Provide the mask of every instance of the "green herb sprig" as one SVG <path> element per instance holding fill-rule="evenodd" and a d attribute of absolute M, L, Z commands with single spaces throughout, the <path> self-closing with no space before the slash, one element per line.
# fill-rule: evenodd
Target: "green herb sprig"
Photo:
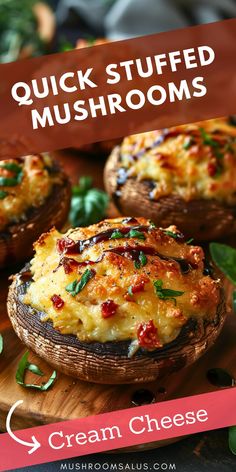
<path fill-rule="evenodd" d="M 163 281 L 160 279 L 157 280 L 153 282 L 153 283 L 156 295 L 161 299 L 164 300 L 173 300 L 176 305 L 176 297 L 178 297 L 184 294 L 184 292 L 182 291 L 178 291 L 170 289 L 167 289 L 163 288 Z"/>
<path fill-rule="evenodd" d="M 172 237 L 174 239 L 178 239 L 179 235 L 178 237 L 178 233 L 175 233 L 169 230 L 164 230 L 164 234 L 166 234 L 168 236 Z"/>
<path fill-rule="evenodd" d="M 136 269 L 140 269 L 140 268 L 145 266 L 147 263 L 147 258 L 143 251 L 140 251 L 138 258 L 138 261 L 135 261 L 134 265 Z"/>
<path fill-rule="evenodd" d="M 69 284 L 65 287 L 66 291 L 70 293 L 73 297 L 83 290 L 83 289 L 87 284 L 92 277 L 94 277 L 95 273 L 95 271 L 90 269 L 86 269 L 82 276 L 80 280 L 75 279 L 72 283 Z"/>
<path fill-rule="evenodd" d="M 8 194 L 8 192 L 1 190 L 0 191 L 0 200 L 3 200 Z"/>
<path fill-rule="evenodd" d="M 79 226 L 84 227 L 98 222 L 105 217 L 108 205 L 109 199 L 107 194 L 101 190 L 92 187 L 92 181 L 91 177 L 86 176 L 80 178 L 78 185 L 72 187 L 72 192 L 71 207 L 69 217 L 69 219 L 73 227 Z"/>
<path fill-rule="evenodd" d="M 33 384 L 29 384 L 24 382 L 25 375 L 27 370 L 39 376 L 44 376 L 44 374 L 39 368 L 39 367 L 34 364 L 29 363 L 28 358 L 29 354 L 28 350 L 23 356 L 20 361 L 16 372 L 16 381 L 17 383 L 25 388 L 31 388 L 42 391 L 47 391 L 54 383 L 56 379 L 57 374 L 55 370 L 53 372 L 49 379 L 46 383 L 41 385 Z"/>
<path fill-rule="evenodd" d="M 4 163 L 0 163 L 0 168 L 13 172 L 14 176 L 15 177 L 6 177 L 0 176 L 0 186 L 5 186 L 9 187 L 18 185 L 21 181 L 23 176 L 23 171 L 22 167 L 12 162 L 9 163 L 5 162 Z"/>
<path fill-rule="evenodd" d="M 143 232 L 140 231 L 136 229 L 131 229 L 127 234 L 123 233 L 118 229 L 115 229 L 112 234 L 111 233 L 110 239 L 114 239 L 129 238 L 136 238 L 141 240 L 145 240 L 146 238 Z"/>

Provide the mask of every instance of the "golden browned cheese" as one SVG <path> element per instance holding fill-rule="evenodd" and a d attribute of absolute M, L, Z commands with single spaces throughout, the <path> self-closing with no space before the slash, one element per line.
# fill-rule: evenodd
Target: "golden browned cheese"
<path fill-rule="evenodd" d="M 209 275 L 203 275 L 204 267 L 204 254 L 200 247 L 186 244 L 183 237 L 174 226 L 165 229 L 157 229 L 145 218 L 117 219 L 104 221 L 86 228 L 71 229 L 64 236 L 54 229 L 42 236 L 35 244 L 35 255 L 31 263 L 33 278 L 24 299 L 25 303 L 45 313 L 44 320 L 51 320 L 55 329 L 64 334 L 73 334 L 83 341 L 110 341 L 131 340 L 145 347 L 144 343 L 154 339 L 154 344 L 150 343 L 149 348 L 158 347 L 175 339 L 189 318 L 215 318 L 220 295 L 219 281 L 213 280 Z M 144 329 L 144 337 L 139 333 Z"/>
<path fill-rule="evenodd" d="M 31 155 L 16 159 L 11 159 L 0 161 L 0 231 L 3 231 L 9 224 L 21 222 L 27 218 L 27 211 L 33 207 L 38 207 L 42 205 L 51 192 L 53 184 L 59 179 L 55 174 L 50 175 L 50 170 L 52 166 L 51 158 L 46 155 Z"/>
<path fill-rule="evenodd" d="M 119 166 L 127 171 L 127 176 L 140 180 L 151 180 L 154 187 L 150 197 L 157 201 L 160 197 L 176 194 L 187 201 L 198 198 L 213 199 L 232 205 L 236 204 L 236 126 L 231 125 L 229 119 L 221 118 L 180 126 L 159 131 L 154 131 L 125 137 L 121 146 Z"/>

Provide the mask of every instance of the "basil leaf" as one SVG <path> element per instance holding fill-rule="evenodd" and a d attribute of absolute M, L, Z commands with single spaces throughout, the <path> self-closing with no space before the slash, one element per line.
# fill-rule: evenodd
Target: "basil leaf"
<path fill-rule="evenodd" d="M 164 233 L 169 236 L 175 239 L 178 239 L 178 233 L 175 233 L 171 231 L 167 230 L 165 230 Z"/>
<path fill-rule="evenodd" d="M 143 251 L 140 251 L 138 259 L 140 260 L 136 261 L 135 261 L 134 265 L 136 269 L 139 269 L 147 264 L 147 258 Z"/>
<path fill-rule="evenodd" d="M 182 291 L 178 291 L 170 289 L 161 289 L 161 298 L 166 298 L 164 299 L 169 298 L 178 297 L 184 294 L 184 292 Z"/>
<path fill-rule="evenodd" d="M 188 245 L 192 243 L 194 240 L 194 238 L 189 238 L 191 239 L 187 240 L 186 244 L 188 244 Z"/>
<path fill-rule="evenodd" d="M 236 290 L 234 290 L 232 296 L 233 306 L 233 310 L 236 315 Z"/>
<path fill-rule="evenodd" d="M 0 167 L 6 170 L 12 171 L 13 172 L 17 175 L 22 171 L 21 167 L 13 162 L 3 162 L 5 163 L 0 163 Z"/>
<path fill-rule="evenodd" d="M 8 162 L 0 164 L 0 168 L 13 172 L 16 175 L 13 177 L 0 177 L 0 186 L 15 186 L 21 182 L 23 175 L 23 171 L 21 167 L 14 163 L 6 163 Z"/>
<path fill-rule="evenodd" d="M 129 286 L 128 289 L 128 294 L 131 296 L 133 296 L 132 286 Z"/>
<path fill-rule="evenodd" d="M 57 373 L 54 371 L 49 379 L 46 383 L 41 385 L 33 384 L 26 384 L 24 381 L 26 370 L 29 370 L 37 375 L 44 375 L 41 371 L 36 365 L 32 364 L 31 365 L 28 361 L 29 352 L 27 351 L 22 357 L 18 365 L 17 371 L 16 374 L 16 381 L 17 383 L 25 388 L 31 388 L 42 391 L 45 391 L 49 389 L 55 381 Z"/>
<path fill-rule="evenodd" d="M 86 269 L 82 276 L 80 280 L 75 280 L 70 284 L 65 287 L 66 291 L 67 291 L 73 296 L 77 295 L 80 291 L 81 292 L 86 285 L 93 276 L 94 278 L 95 272 L 95 271 L 91 269 Z"/>
<path fill-rule="evenodd" d="M 161 280 L 157 280 L 153 282 L 153 283 L 156 295 L 161 299 L 166 300 L 171 299 L 175 302 L 176 302 L 175 298 L 180 296 L 184 294 L 184 292 L 182 291 L 178 291 L 170 289 L 166 289 L 162 288 L 163 286 L 163 281 Z"/>
<path fill-rule="evenodd" d="M 58 373 L 54 370 L 51 376 L 47 382 L 46 384 L 42 385 L 39 389 L 42 391 L 46 391 L 53 385 L 55 380 L 56 380 L 57 374 Z"/>
<path fill-rule="evenodd" d="M 156 290 L 161 290 L 163 285 L 163 281 L 160 279 L 159 279 L 155 281 L 154 282 L 153 284 Z"/>
<path fill-rule="evenodd" d="M 72 226 L 87 226 L 96 223 L 105 217 L 106 211 L 108 204 L 109 199 L 107 194 L 101 190 L 92 188 L 92 181 L 91 177 L 86 176 L 79 179 L 79 185 L 72 187 L 72 194 L 71 207 L 69 217 Z"/>
<path fill-rule="evenodd" d="M 213 243 L 210 243 L 210 251 L 212 258 L 215 263 L 220 269 L 230 280 L 233 284 L 236 284 L 236 249 L 233 248 L 227 245 L 219 243 Z"/>
<path fill-rule="evenodd" d="M 229 429 L 229 447 L 232 453 L 236 455 L 236 426 L 231 426 Z"/>
<path fill-rule="evenodd" d="M 3 351 L 3 338 L 1 334 L 0 335 L 0 355 Z"/>
<path fill-rule="evenodd" d="M 131 229 L 128 234 L 127 237 L 133 238 L 137 238 L 141 240 L 145 240 L 146 238 L 144 234 L 142 232 L 135 229 Z"/>
<path fill-rule="evenodd" d="M 149 222 L 150 228 L 154 229 L 157 228 L 157 227 L 153 221 L 151 220 L 149 220 Z"/>
<path fill-rule="evenodd" d="M 69 284 L 65 287 L 66 291 L 70 293 L 73 297 L 74 296 L 76 295 L 75 290 L 77 283 L 78 282 L 76 278 L 74 281 Z"/>
<path fill-rule="evenodd" d="M 22 357 L 18 365 L 18 367 L 16 373 L 16 382 L 20 384 L 24 384 L 24 377 L 25 371 L 27 368 L 29 352 L 27 351 Z"/>
<path fill-rule="evenodd" d="M 142 267 L 146 265 L 147 263 L 147 258 L 143 251 L 140 251 L 139 258 L 141 266 Z"/>
<path fill-rule="evenodd" d="M 0 200 L 3 200 L 8 194 L 8 192 L 1 190 L 0 191 Z"/>
<path fill-rule="evenodd" d="M 92 189 L 92 178 L 89 176 L 84 176 L 79 179 L 79 184 L 72 187 L 72 194 L 76 196 L 83 194 L 85 194 L 91 187 Z"/>
<path fill-rule="evenodd" d="M 15 186 L 19 183 L 18 182 L 17 178 L 13 177 L 10 178 L 6 177 L 0 177 L 0 186 L 5 186 L 10 187 Z"/>
<path fill-rule="evenodd" d="M 116 229 L 117 230 L 114 230 L 110 237 L 110 239 L 120 239 L 125 237 L 125 235 L 120 231 Z"/>
<path fill-rule="evenodd" d="M 37 365 L 29 363 L 28 362 L 27 369 L 28 370 L 33 373 L 39 376 L 43 376 L 44 374 Z"/>
<path fill-rule="evenodd" d="M 219 148 L 219 143 L 212 138 L 210 134 L 209 134 L 202 128 L 200 128 L 201 138 L 202 136 L 203 142 L 203 143 L 210 146 L 215 148 Z"/>

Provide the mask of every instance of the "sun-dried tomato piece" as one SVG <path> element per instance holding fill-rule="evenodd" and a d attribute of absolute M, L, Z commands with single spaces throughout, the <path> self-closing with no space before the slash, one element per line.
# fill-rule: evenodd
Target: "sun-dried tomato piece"
<path fill-rule="evenodd" d="M 101 305 L 102 316 L 104 319 L 109 318 L 112 316 L 114 316 L 117 310 L 118 306 L 113 300 L 109 299 Z"/>
<path fill-rule="evenodd" d="M 158 331 L 154 324 L 153 320 L 151 320 L 147 322 L 140 323 L 138 327 L 137 332 L 138 341 L 140 346 L 146 349 L 154 349 L 159 347 L 163 347 L 158 337 Z"/>
<path fill-rule="evenodd" d="M 216 175 L 217 171 L 217 165 L 215 161 L 210 161 L 208 164 L 207 168 L 208 172 L 208 174 L 210 177 L 214 177 Z"/>
<path fill-rule="evenodd" d="M 53 303 L 54 308 L 58 310 L 63 308 L 63 307 L 65 303 L 63 299 L 59 296 L 55 294 L 51 297 L 51 300 Z"/>
<path fill-rule="evenodd" d="M 57 250 L 60 254 L 62 253 L 68 248 L 74 245 L 76 243 L 73 240 L 67 237 L 66 238 L 62 238 L 57 240 Z"/>

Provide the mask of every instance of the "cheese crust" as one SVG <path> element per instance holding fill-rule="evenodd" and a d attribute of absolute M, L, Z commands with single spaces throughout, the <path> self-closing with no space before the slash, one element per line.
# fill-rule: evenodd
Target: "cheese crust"
<path fill-rule="evenodd" d="M 139 181 L 151 181 L 153 185 L 150 195 L 150 199 L 157 200 L 162 197 L 175 194 L 187 201 L 200 198 L 207 199 L 215 199 L 230 205 L 236 205 L 236 129 L 227 118 L 220 118 L 171 128 L 163 130 L 153 131 L 126 137 L 121 144 L 117 182 L 120 189 L 127 178 L 133 178 Z"/>
<path fill-rule="evenodd" d="M 8 225 L 18 223 L 27 219 L 27 212 L 32 208 L 36 208 L 40 207 L 51 193 L 54 184 L 59 183 L 60 179 L 57 172 L 53 171 L 53 162 L 49 155 L 46 154 L 42 155 L 31 155 L 20 158 L 0 161 L 0 230 L 1 232 L 7 229 Z"/>
<path fill-rule="evenodd" d="M 72 334 L 86 342 L 96 341 L 100 342 L 130 340 L 136 345 L 152 350 L 175 339 L 189 318 L 215 319 L 220 298 L 220 283 L 204 273 L 204 253 L 200 247 L 186 244 L 183 236 L 174 225 L 164 230 L 156 227 L 144 218 L 119 218 L 105 221 L 85 228 L 72 229 L 62 236 L 55 228 L 41 236 L 35 244 L 35 255 L 31 262 L 32 280 L 24 297 L 24 303 L 44 313 L 43 321 L 51 320 L 55 329 L 64 334 Z"/>

